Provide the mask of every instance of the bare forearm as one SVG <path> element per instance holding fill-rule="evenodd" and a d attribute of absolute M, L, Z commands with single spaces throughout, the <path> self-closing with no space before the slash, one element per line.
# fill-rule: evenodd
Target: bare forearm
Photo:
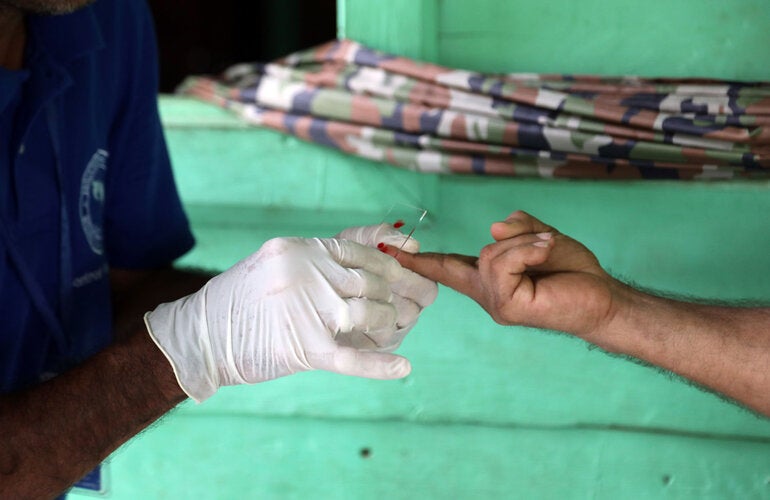
<path fill-rule="evenodd" d="M 43 498 L 56 496 L 94 467 L 119 446 L 183 400 L 184 396 L 167 361 L 145 332 L 137 331 L 125 341 L 110 347 L 84 364 L 31 390 L 16 395 L 4 396 L 0 399 L 0 498 Z"/>
<path fill-rule="evenodd" d="M 176 299 L 195 291 L 208 279 L 208 275 L 166 269 L 155 271 L 117 271 L 113 276 L 116 342 L 107 349 L 74 369 L 40 385 L 20 393 L 0 397 L 0 498 L 43 498 L 56 496 L 97 465 L 114 450 L 183 400 L 185 395 L 178 385 L 171 366 L 146 332 L 142 315 L 159 303 Z"/>
<path fill-rule="evenodd" d="M 172 301 L 198 291 L 215 273 L 196 270 L 180 270 L 169 267 L 165 269 L 142 271 L 116 270 L 112 269 L 110 274 L 113 293 L 112 297 L 114 316 L 114 337 L 119 340 L 132 333 L 143 325 L 143 317 L 144 313 L 153 309 L 159 304 Z"/>
<path fill-rule="evenodd" d="M 770 415 L 770 308 L 750 308 L 715 306 L 678 301 L 654 296 L 627 288 L 618 296 L 617 312 L 607 328 L 595 337 L 586 339 L 609 351 L 629 355 L 673 372 L 731 398 L 763 414 Z"/>

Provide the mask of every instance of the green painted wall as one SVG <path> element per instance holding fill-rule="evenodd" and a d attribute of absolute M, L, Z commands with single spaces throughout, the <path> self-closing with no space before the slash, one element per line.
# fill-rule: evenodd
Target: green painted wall
<path fill-rule="evenodd" d="M 414 372 L 402 381 L 378 382 L 318 372 L 307 373 L 256 386 L 225 389 L 202 405 L 187 403 L 117 452 L 109 463 L 111 499 L 216 498 L 534 498 L 555 499 L 682 498 L 770 498 L 770 422 L 654 370 L 589 349 L 585 343 L 558 334 L 496 325 L 472 302 L 444 288 L 402 347 L 402 353 L 412 360 Z M 605 182 L 430 176 L 350 157 L 265 130 L 247 129 L 222 110 L 186 99 L 165 97 L 160 102 L 178 182 L 200 243 L 182 264 L 224 268 L 257 248 L 273 235 L 326 236 L 348 225 L 380 222 L 392 202 L 423 204 L 431 213 L 416 235 L 427 249 L 473 253 L 490 241 L 487 226 L 516 208 L 526 209 L 586 243 L 614 273 L 648 288 L 718 299 L 770 300 L 770 183 Z M 605 43 L 561 59 L 549 51 L 553 32 L 565 37 L 578 13 L 572 2 L 410 1 L 340 0 L 342 33 L 387 50 L 460 63 L 460 55 L 480 69 L 600 71 L 650 73 L 659 66 L 630 52 L 615 54 Z M 728 15 L 720 2 L 679 2 L 676 19 L 691 11 L 700 13 L 696 25 L 723 27 L 705 50 L 706 73 L 768 76 L 768 49 L 758 49 L 763 2 L 729 2 L 741 12 L 754 7 L 749 23 Z M 648 42 L 657 44 L 663 72 L 677 68 L 662 51 L 677 30 L 671 27 L 654 37 L 634 38 L 633 28 L 649 26 L 666 4 L 650 1 L 646 17 L 631 8 L 638 3 L 616 1 L 625 8 L 601 19 L 621 22 L 641 53 Z M 520 57 L 496 48 L 486 37 L 505 38 L 506 26 L 526 27 L 535 39 L 509 35 Z M 763 63 L 747 66 L 748 56 L 725 62 L 712 51 L 728 36 L 735 40 L 731 59 L 752 50 Z M 547 27 L 545 14 L 522 21 L 520 12 L 561 14 L 557 27 Z M 468 40 L 462 50 L 446 48 L 455 45 L 463 28 Z M 434 39 L 419 29 L 423 22 L 441 35 Z M 608 8 L 587 1 L 586 13 Z M 614 32 L 615 45 L 625 46 L 618 27 Z M 682 63 L 681 72 L 701 68 Z"/>
<path fill-rule="evenodd" d="M 386 3 L 367 0 L 337 0 L 340 14 L 338 33 L 379 49 L 460 68 L 493 72 L 537 72 L 659 76 L 695 76 L 740 79 L 770 79 L 770 4 L 765 0 L 539 0 L 390 0 Z"/>

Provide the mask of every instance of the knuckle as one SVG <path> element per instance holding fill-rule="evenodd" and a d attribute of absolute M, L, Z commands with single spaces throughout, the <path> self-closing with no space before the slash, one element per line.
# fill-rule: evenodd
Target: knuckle
<path fill-rule="evenodd" d="M 393 302 L 396 324 L 399 328 L 416 321 L 420 314 L 422 309 L 416 302 L 396 295 Z"/>
<path fill-rule="evenodd" d="M 505 324 L 502 319 L 497 309 L 493 307 L 489 307 L 485 308 L 488 313 L 493 320 L 494 321 L 499 324 Z"/>
<path fill-rule="evenodd" d="M 268 240 L 260 247 L 260 252 L 266 256 L 273 256 L 285 253 L 292 247 L 293 242 L 291 238 L 277 237 Z"/>
<path fill-rule="evenodd" d="M 518 210 L 511 212 L 506 219 L 506 221 L 515 221 L 531 217 L 528 213 L 522 210 Z"/>
<path fill-rule="evenodd" d="M 359 227 L 350 227 L 341 231 L 335 235 L 335 239 L 340 239 L 355 240 Z"/>
<path fill-rule="evenodd" d="M 357 309 L 359 306 L 353 302 L 344 303 L 344 300 L 335 311 L 327 316 L 324 320 L 325 325 L 332 335 L 333 338 L 340 333 L 346 333 L 351 331 L 353 326 L 354 317 L 358 314 Z"/>
<path fill-rule="evenodd" d="M 491 315 L 494 321 L 499 324 L 504 325 L 509 325 L 516 324 L 516 320 L 502 310 L 495 307 Z"/>
<path fill-rule="evenodd" d="M 492 306 L 492 308 L 497 316 L 500 316 L 502 310 L 504 305 L 503 302 L 498 295 L 495 294 L 491 299 L 490 301 Z"/>
<path fill-rule="evenodd" d="M 356 269 L 344 269 L 339 275 L 336 281 L 336 287 L 340 293 L 353 297 L 363 297 L 366 293 L 367 285 L 367 281 L 363 275 L 363 271 Z"/>
<path fill-rule="evenodd" d="M 479 254 L 479 261 L 485 263 L 490 261 L 494 253 L 495 247 L 494 249 L 494 244 L 490 244 L 483 247 Z"/>

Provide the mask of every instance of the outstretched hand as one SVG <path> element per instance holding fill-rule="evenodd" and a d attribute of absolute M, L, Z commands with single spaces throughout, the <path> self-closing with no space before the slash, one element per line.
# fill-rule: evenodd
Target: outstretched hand
<path fill-rule="evenodd" d="M 608 351 L 633 357 L 680 375 L 764 414 L 770 416 L 770 377 L 766 368 L 770 362 L 770 307 L 736 307 L 716 306 L 673 300 L 636 290 L 611 277 L 600 266 L 595 256 L 581 244 L 526 213 L 518 211 L 511 214 L 505 221 L 492 224 L 491 233 L 495 241 L 481 250 L 479 257 L 435 253 L 409 254 L 388 246 L 387 253 L 397 258 L 401 265 L 473 298 L 499 323 L 524 325 L 561 331 L 575 335 Z"/>
<path fill-rule="evenodd" d="M 495 242 L 484 247 L 478 257 L 453 254 L 428 253 L 412 254 L 397 251 L 392 246 L 387 249 L 403 266 L 469 296 L 481 305 L 497 323 L 509 325 L 515 324 L 570 332 L 586 338 L 599 333 L 613 316 L 613 292 L 623 286 L 604 271 L 595 256 L 581 244 L 524 212 L 516 211 L 503 221 L 492 224 L 490 230 Z"/>

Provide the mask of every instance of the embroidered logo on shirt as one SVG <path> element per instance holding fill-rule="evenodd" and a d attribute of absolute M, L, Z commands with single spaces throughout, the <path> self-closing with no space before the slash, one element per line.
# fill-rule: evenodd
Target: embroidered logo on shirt
<path fill-rule="evenodd" d="M 105 263 L 96 268 L 81 275 L 77 277 L 73 280 L 72 285 L 74 288 L 78 288 L 97 282 L 101 280 L 107 276 L 109 272 L 109 266 Z"/>
<path fill-rule="evenodd" d="M 79 212 L 81 225 L 89 245 L 93 252 L 99 255 L 104 254 L 102 225 L 105 195 L 106 162 L 109 155 L 107 151 L 99 149 L 94 154 L 86 167 L 81 180 L 79 203 Z"/>

